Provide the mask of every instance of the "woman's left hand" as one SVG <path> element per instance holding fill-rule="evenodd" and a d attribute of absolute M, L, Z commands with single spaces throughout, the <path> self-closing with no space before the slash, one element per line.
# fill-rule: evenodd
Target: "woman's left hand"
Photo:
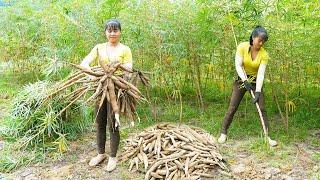
<path fill-rule="evenodd" d="M 259 100 L 261 93 L 262 92 L 255 92 L 255 97 L 252 101 L 253 104 L 257 103 Z"/>

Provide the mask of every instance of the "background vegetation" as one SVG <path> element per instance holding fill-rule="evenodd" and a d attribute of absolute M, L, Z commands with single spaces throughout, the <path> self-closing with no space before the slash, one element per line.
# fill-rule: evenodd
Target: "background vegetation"
<path fill-rule="evenodd" d="M 271 122 L 271 135 L 285 142 L 304 139 L 309 129 L 316 129 L 320 127 L 319 119 L 320 111 L 320 63 L 319 59 L 320 37 L 317 32 L 320 28 L 320 1 L 312 0 L 306 1 L 302 0 L 286 1 L 271 0 L 255 1 L 246 0 L 242 1 L 170 0 L 121 0 L 89 1 L 85 0 L 55 1 L 25 0 L 21 1 L 5 1 L 0 7 L 0 60 L 3 64 L 1 72 L 6 75 L 1 78 L 1 91 L 8 93 L 10 97 L 16 97 L 21 91 L 22 85 L 40 80 L 51 81 L 63 79 L 71 70 L 67 62 L 79 63 L 95 44 L 105 42 L 103 31 L 105 21 L 110 18 L 118 18 L 122 23 L 122 42 L 132 49 L 135 68 L 150 72 L 152 87 L 145 92 L 151 104 L 140 104 L 139 114 L 142 121 L 141 128 L 158 121 L 177 121 L 193 124 L 206 129 L 214 135 L 218 134 L 224 114 L 227 109 L 232 83 L 235 76 L 234 61 L 235 48 L 238 43 L 248 40 L 252 29 L 257 25 L 263 25 L 269 32 L 269 40 L 266 44 L 266 48 L 271 58 L 269 62 L 264 88 L 268 115 Z M 230 136 L 240 138 L 244 136 L 261 134 L 261 129 L 255 108 L 247 95 L 236 116 L 230 131 Z M 9 116 L 0 123 L 13 130 L 16 120 Z M 66 139 L 70 139 L 75 126 L 69 126 L 65 132 Z M 1 134 L 7 140 L 14 137 L 2 130 Z M 2 167 L 12 167 L 7 159 Z M 86 125 L 82 125 L 78 130 L 83 131 Z M 90 124 L 92 118 L 86 118 Z"/>

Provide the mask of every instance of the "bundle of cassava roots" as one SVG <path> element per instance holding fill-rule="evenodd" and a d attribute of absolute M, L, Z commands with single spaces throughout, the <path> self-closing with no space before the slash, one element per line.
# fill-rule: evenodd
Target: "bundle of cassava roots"
<path fill-rule="evenodd" d="M 119 113 L 122 113 L 128 117 L 132 118 L 135 114 L 137 101 L 141 100 L 145 100 L 141 93 L 138 89 L 133 83 L 140 79 L 144 85 L 148 85 L 149 81 L 142 72 L 136 70 L 132 70 L 127 68 L 120 63 L 111 63 L 107 65 L 100 62 L 100 66 L 94 67 L 87 69 L 82 67 L 78 65 L 72 64 L 75 67 L 80 70 L 69 76 L 66 80 L 62 82 L 56 87 L 55 91 L 50 94 L 48 98 L 52 97 L 63 92 L 64 94 L 63 99 L 70 103 L 59 112 L 59 116 L 69 107 L 81 98 L 85 99 L 86 104 L 87 102 L 99 100 L 99 109 L 106 99 L 109 102 L 114 112 L 116 117 L 119 117 Z M 131 76 L 130 81 L 124 75 Z M 90 90 L 94 94 L 90 94 Z"/>
<path fill-rule="evenodd" d="M 215 139 L 209 134 L 198 128 L 185 125 L 176 125 L 167 123 L 163 123 L 150 128 L 125 140 L 124 151 L 121 155 L 120 161 L 125 162 L 129 162 L 129 171 L 134 170 L 145 173 L 145 180 L 154 179 L 189 179 L 214 178 L 219 173 L 225 175 L 229 175 L 229 170 L 222 156 L 218 153 Z"/>

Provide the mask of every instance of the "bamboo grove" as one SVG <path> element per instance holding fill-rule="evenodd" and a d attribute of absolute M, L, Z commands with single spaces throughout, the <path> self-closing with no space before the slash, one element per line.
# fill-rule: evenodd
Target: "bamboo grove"
<path fill-rule="evenodd" d="M 123 0 L 91 1 L 26 1 L 14 2 L 9 6 L 0 8 L 2 16 L 1 21 L 0 42 L 1 60 L 14 62 L 13 71 L 22 72 L 33 72 L 33 78 L 61 79 L 64 75 L 63 70 L 67 69 L 66 62 L 79 63 L 82 59 L 96 43 L 104 41 L 103 30 L 103 25 L 106 19 L 113 17 L 119 18 L 123 25 L 122 41 L 133 49 L 134 65 L 140 69 L 152 72 L 151 78 L 152 88 L 150 103 L 155 106 L 158 98 L 168 101 L 178 98 L 181 103 L 193 97 L 199 109 L 203 109 L 206 103 L 215 103 L 210 99 L 222 99 L 227 106 L 231 82 L 234 75 L 233 62 L 236 45 L 240 42 L 248 40 L 252 28 L 259 23 L 268 29 L 270 37 L 266 47 L 271 57 L 267 72 L 265 90 L 268 95 L 268 105 L 274 111 L 280 114 L 284 126 L 287 130 L 290 123 L 290 117 L 300 113 L 306 120 L 311 116 L 303 112 L 319 113 L 319 96 L 320 66 L 319 61 L 320 37 L 317 33 L 320 27 L 320 6 L 319 1 L 304 1 L 300 0 L 290 1 L 267 0 L 261 1 L 231 1 L 227 0 L 219 1 L 193 0 L 169 1 L 145 0 L 127 1 Z"/>

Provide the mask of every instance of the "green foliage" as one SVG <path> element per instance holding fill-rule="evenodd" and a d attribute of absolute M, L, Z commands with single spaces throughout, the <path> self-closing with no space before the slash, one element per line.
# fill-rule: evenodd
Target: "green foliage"
<path fill-rule="evenodd" d="M 203 109 L 207 102 L 221 103 L 226 107 L 229 100 L 229 93 L 235 72 L 233 61 L 236 45 L 240 42 L 248 40 L 252 28 L 258 24 L 265 26 L 269 32 L 270 38 L 266 44 L 266 48 L 271 57 L 265 82 L 264 89 L 266 93 L 267 110 L 281 115 L 284 125 L 288 128 L 289 118 L 302 119 L 309 119 L 300 123 L 314 124 L 313 116 L 320 113 L 320 108 L 317 101 L 319 88 L 320 65 L 318 61 L 319 36 L 315 33 L 319 26 L 319 4 L 315 1 L 306 1 L 298 0 L 293 3 L 286 1 L 208 1 L 204 0 L 162 1 L 153 0 L 121 1 L 110 0 L 106 1 L 35 1 L 25 0 L 14 3 L 10 6 L 0 8 L 4 15 L 0 24 L 1 32 L 0 40 L 1 60 L 11 60 L 19 74 L 33 74 L 27 76 L 31 82 L 37 79 L 59 80 L 71 71 L 66 65 L 69 61 L 79 63 L 95 44 L 105 41 L 103 30 L 105 21 L 110 18 L 118 18 L 122 23 L 122 42 L 132 48 L 134 60 L 134 66 L 151 72 L 152 88 L 149 101 L 153 104 L 177 101 L 172 95 L 175 91 L 181 93 L 181 102 L 192 99 Z M 16 106 L 21 108 L 25 106 Z"/>
<path fill-rule="evenodd" d="M 298 0 L 293 3 L 285 1 L 208 1 L 204 0 L 192 1 L 159 1 L 155 0 L 119 1 L 112 0 L 104 1 L 26 1 L 14 2 L 12 6 L 2 8 L 4 16 L 1 20 L 0 27 L 2 29 L 0 39 L 1 44 L 0 49 L 2 53 L 0 59 L 5 60 L 14 60 L 16 68 L 21 69 L 21 72 L 31 71 L 36 73 L 43 72 L 43 76 L 35 75 L 35 78 L 58 79 L 64 77 L 68 71 L 65 62 L 80 62 L 95 44 L 105 41 L 103 30 L 105 21 L 111 17 L 120 19 L 123 27 L 122 42 L 132 48 L 135 66 L 153 72 L 152 77 L 153 87 L 159 89 L 167 98 L 172 91 L 177 90 L 183 92 L 185 88 L 194 90 L 190 95 L 201 101 L 208 101 L 206 94 L 208 86 L 224 92 L 227 91 L 228 84 L 235 75 L 235 71 L 233 67 L 233 59 L 236 46 L 239 42 L 247 41 L 253 27 L 258 24 L 265 26 L 269 33 L 270 37 L 266 47 L 271 57 L 265 88 L 272 88 L 272 94 L 276 94 L 280 109 L 284 114 L 291 115 L 286 106 L 294 97 L 295 91 L 299 91 L 305 97 L 309 92 L 303 91 L 303 87 L 319 84 L 319 67 L 317 49 L 319 49 L 319 43 L 312 43 L 320 40 L 316 33 L 319 26 L 319 4 L 315 1 L 306 1 Z M 280 88 L 274 89 L 277 84 L 281 84 Z M 294 90 L 289 87 L 293 86 L 299 87 Z M 314 87 L 319 91 L 319 86 Z M 301 107 L 300 103 L 295 106 Z"/>
<path fill-rule="evenodd" d="M 31 71 L 38 73 L 47 67 L 48 60 L 53 59 L 57 62 L 65 61 L 72 62 L 77 62 L 87 54 L 89 49 L 93 47 L 103 36 L 103 24 L 105 20 L 115 15 L 121 9 L 120 2 L 112 0 L 103 2 L 73 1 L 36 1 L 26 0 L 12 2 L 12 6 L 4 7 L 0 7 L 3 16 L 0 21 L 0 51 L 1 49 L 0 61 L 6 61 L 11 60 L 16 63 L 16 67 L 20 72 Z M 104 7 L 98 11 L 95 11 L 96 7 Z M 99 17 L 101 20 L 96 21 Z"/>
<path fill-rule="evenodd" d="M 58 96 L 50 99 L 46 96 L 51 93 L 53 84 L 45 81 L 40 81 L 33 84 L 26 85 L 21 92 L 20 91 L 13 101 L 11 116 L 13 122 L 11 127 L 12 131 L 11 132 L 14 137 L 20 138 L 22 148 L 31 145 L 36 146 L 40 145 L 52 149 L 56 149 L 60 152 L 63 152 L 67 150 L 67 144 L 68 140 L 67 136 L 71 135 L 73 137 L 80 132 L 85 131 L 91 122 L 91 118 L 88 111 L 87 107 L 83 105 L 77 104 L 61 115 L 58 114 L 68 103 L 63 98 Z"/>
<path fill-rule="evenodd" d="M 145 121 L 141 128 L 158 121 L 177 121 L 181 118 L 179 110 L 182 106 L 182 123 L 195 123 L 214 134 L 218 133 L 223 117 L 228 105 L 235 71 L 233 61 L 237 43 L 248 41 L 252 28 L 258 25 L 265 26 L 269 34 L 269 40 L 264 46 L 271 57 L 264 83 L 266 105 L 273 135 L 279 137 L 284 142 L 305 138 L 309 128 L 319 128 L 318 118 L 320 114 L 320 67 L 319 58 L 320 40 L 319 31 L 320 7 L 319 2 L 298 0 L 290 1 L 233 1 L 183 0 L 179 1 L 165 0 L 123 0 L 89 1 L 83 0 L 55 1 L 23 0 L 12 2 L 12 6 L 0 7 L 0 61 L 11 61 L 13 66 L 5 67 L 13 73 L 15 85 L 44 80 L 43 84 L 38 83 L 22 92 L 17 93 L 13 114 L 15 119 L 5 131 L 10 132 L 17 137 L 24 137 L 23 141 L 42 145 L 48 149 L 65 149 L 68 140 L 87 128 L 92 115 L 85 106 L 74 107 L 66 113 L 67 121 L 54 116 L 64 102 L 58 100 L 30 115 L 41 103 L 41 99 L 49 85 L 47 81 L 59 80 L 63 78 L 72 70 L 66 65 L 70 62 L 79 63 L 97 43 L 105 42 L 104 23 L 108 18 L 118 18 L 122 24 L 122 42 L 132 49 L 135 67 L 151 72 L 150 107 L 142 105 L 138 110 L 139 116 Z M 240 138 L 261 133 L 260 126 L 255 107 L 250 104 L 249 97 L 245 97 L 236 115 L 230 131 L 230 137 Z M 260 151 L 264 144 L 259 141 L 251 146 L 252 151 Z M 14 166 L 13 160 L 5 159 L 6 170 Z M 10 84 L 1 84 L 1 91 L 8 91 L 3 88 Z M 181 99 L 177 98 L 176 91 L 181 95 Z M 14 96 L 13 92 L 8 92 L 10 97 Z"/>

